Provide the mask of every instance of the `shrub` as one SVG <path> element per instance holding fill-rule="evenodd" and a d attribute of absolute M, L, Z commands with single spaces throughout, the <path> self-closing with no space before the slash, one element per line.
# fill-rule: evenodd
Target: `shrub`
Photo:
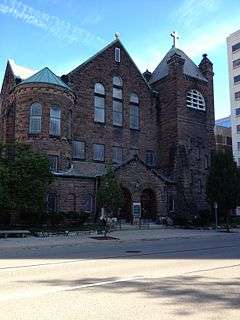
<path fill-rule="evenodd" d="M 11 214 L 5 211 L 1 212 L 0 213 L 0 225 L 3 226 L 9 226 L 10 224 L 11 218 Z"/>
<path fill-rule="evenodd" d="M 213 216 L 211 212 L 209 210 L 205 209 L 206 210 L 201 210 L 199 211 L 197 216 L 192 218 L 192 224 L 197 227 L 201 227 L 208 226 L 213 222 Z"/>
<path fill-rule="evenodd" d="M 186 215 L 175 215 L 177 216 L 173 217 L 173 224 L 176 225 L 184 227 L 188 227 L 192 225 L 191 217 L 190 217 Z"/>

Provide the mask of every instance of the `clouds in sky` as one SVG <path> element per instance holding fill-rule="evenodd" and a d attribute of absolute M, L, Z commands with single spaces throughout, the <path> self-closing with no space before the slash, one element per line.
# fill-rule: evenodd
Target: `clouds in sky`
<path fill-rule="evenodd" d="M 41 29 L 47 32 L 57 38 L 61 40 L 67 41 L 70 43 L 77 43 L 90 46 L 91 44 L 98 43 L 104 43 L 103 39 L 89 32 L 84 28 L 73 25 L 69 22 L 59 18 L 60 17 L 50 15 L 43 11 L 37 10 L 32 7 L 25 4 L 21 1 L 13 0 L 0 0 L 0 13 L 2 14 L 9 15 L 26 23 Z M 95 17 L 99 22 L 100 16 Z"/>

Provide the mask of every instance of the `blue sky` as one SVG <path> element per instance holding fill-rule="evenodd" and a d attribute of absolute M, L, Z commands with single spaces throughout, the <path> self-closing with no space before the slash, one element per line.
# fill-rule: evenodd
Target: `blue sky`
<path fill-rule="evenodd" d="M 0 45 L 0 84 L 2 80 L 8 58 L 12 58 L 18 64 L 38 70 L 46 66 L 58 74 L 66 73 L 78 65 L 113 40 L 115 32 L 120 32 L 120 39 L 142 72 L 147 68 L 152 71 L 171 47 L 172 41 L 169 35 L 173 30 L 177 30 L 180 35 L 179 47 L 198 64 L 201 59 L 201 55 L 206 52 L 214 64 L 215 78 L 215 107 L 216 119 L 230 114 L 227 65 L 226 36 L 240 28 L 239 7 L 239 0 L 174 0 L 170 1 L 160 0 L 67 0 L 0 0 L 0 28 L 1 32 Z"/>

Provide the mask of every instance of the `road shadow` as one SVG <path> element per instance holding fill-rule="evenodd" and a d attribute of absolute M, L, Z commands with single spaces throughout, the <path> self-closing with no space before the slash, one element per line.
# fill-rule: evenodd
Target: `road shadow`
<path fill-rule="evenodd" d="M 207 308 L 211 311 L 225 309 L 240 309 L 240 278 L 234 278 L 230 280 L 202 275 L 189 275 L 184 275 L 159 278 L 143 278 L 123 281 L 119 278 L 115 277 L 99 278 L 87 278 L 69 281 L 59 279 L 39 281 L 34 281 L 31 283 L 57 287 L 65 287 L 66 291 L 86 290 L 89 292 L 99 293 L 106 292 L 116 295 L 121 294 L 128 294 L 131 300 L 131 293 L 135 297 L 136 293 L 144 296 L 145 298 L 154 299 L 160 304 L 164 303 L 165 306 L 174 306 L 173 313 L 180 315 L 198 314 L 200 305 L 203 308 Z M 187 310 L 182 310 L 182 305 L 190 306 Z"/>

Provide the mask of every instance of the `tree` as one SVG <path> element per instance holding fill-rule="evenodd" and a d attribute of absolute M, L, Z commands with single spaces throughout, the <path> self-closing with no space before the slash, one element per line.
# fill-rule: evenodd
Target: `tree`
<path fill-rule="evenodd" d="M 106 221 L 108 217 L 108 215 L 113 216 L 114 213 L 118 213 L 119 209 L 122 207 L 123 203 L 123 193 L 121 188 L 118 182 L 113 169 L 111 166 L 107 166 L 107 171 L 106 175 L 102 178 L 101 182 L 100 187 L 97 192 L 97 203 L 98 207 L 103 208 L 105 209 L 106 215 Z M 105 237 L 106 235 L 106 227 L 105 229 Z"/>
<path fill-rule="evenodd" d="M 14 145 L 6 145 L 1 147 L 0 166 L 0 188 L 3 192 L 0 198 L 0 209 L 6 208 L 12 212 L 22 214 L 29 218 L 35 218 L 38 214 L 42 213 L 45 207 L 45 200 L 47 187 L 53 180 L 53 176 L 49 169 L 49 162 L 47 157 L 31 150 L 30 146 L 22 144 L 18 144 Z"/>
<path fill-rule="evenodd" d="M 236 208 L 240 198 L 240 172 L 235 162 L 231 153 L 227 152 L 228 153 L 215 153 L 212 158 L 210 172 L 207 181 L 206 188 L 207 198 L 212 205 L 215 201 L 218 205 L 223 211 L 225 216 L 227 228 L 229 232 L 229 219 L 230 213 L 232 209 Z"/>

